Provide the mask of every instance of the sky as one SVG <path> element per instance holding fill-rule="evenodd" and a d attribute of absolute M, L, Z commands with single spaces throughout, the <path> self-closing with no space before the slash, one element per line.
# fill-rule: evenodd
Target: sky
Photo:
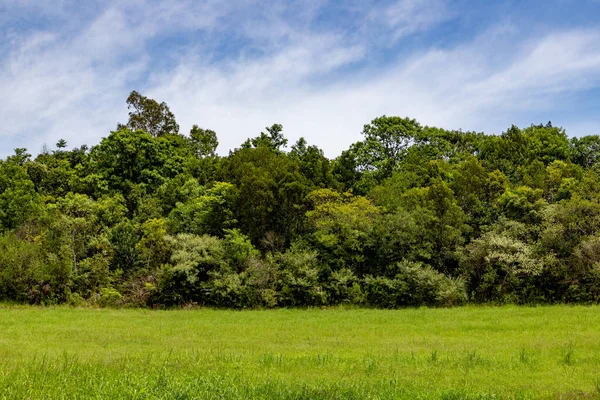
<path fill-rule="evenodd" d="M 279 122 L 291 144 L 302 136 L 334 158 L 360 138 L 363 125 L 384 114 L 414 118 L 423 125 L 499 134 L 514 124 L 522 127 L 550 121 L 565 128 L 569 137 L 600 133 L 600 0 L 383 0 L 379 1 L 351 0 L 264 0 L 77 1 L 0 0 L 0 156 L 5 157 L 21 146 L 37 155 L 45 144 L 51 148 L 60 138 L 67 140 L 69 148 L 96 144 L 127 119 L 126 98 L 133 89 L 169 106 L 181 127 L 180 132 L 187 134 L 193 124 L 216 131 L 221 155 L 238 146 L 247 138 L 257 136 L 266 127 Z"/>

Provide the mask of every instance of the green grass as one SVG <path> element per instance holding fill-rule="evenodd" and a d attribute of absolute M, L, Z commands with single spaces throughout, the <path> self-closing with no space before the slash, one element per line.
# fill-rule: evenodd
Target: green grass
<path fill-rule="evenodd" d="M 600 307 L 554 306 L 531 308 L 522 307 L 386 310 L 356 309 L 233 311 L 203 309 L 166 311 L 13 307 L 0 308 L 0 397 L 8 399 L 81 398 L 139 399 L 246 398 L 332 399 L 399 398 L 487 399 L 502 398 L 600 398 Z"/>

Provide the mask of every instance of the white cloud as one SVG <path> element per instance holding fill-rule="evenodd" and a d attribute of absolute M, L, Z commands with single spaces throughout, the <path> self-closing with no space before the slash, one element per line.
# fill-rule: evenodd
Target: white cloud
<path fill-rule="evenodd" d="M 352 52 L 334 40 L 327 46 L 308 45 L 300 50 L 287 49 L 278 54 L 248 63 L 241 62 L 222 72 L 219 67 L 196 64 L 185 65 L 169 76 L 163 76 L 151 92 L 171 104 L 184 129 L 195 123 L 214 129 L 220 134 L 222 152 L 239 145 L 245 138 L 256 135 L 266 126 L 276 122 L 283 124 L 285 133 L 294 141 L 301 135 L 325 149 L 328 156 L 335 156 L 360 137 L 361 125 L 382 114 L 414 117 L 425 124 L 457 129 L 485 131 L 498 133 L 513 123 L 530 124 L 531 112 L 555 112 L 563 96 L 573 91 L 596 87 L 600 74 L 600 31 L 571 31 L 553 34 L 515 46 L 512 54 L 505 55 L 503 64 L 496 64 L 495 43 L 514 39 L 509 29 L 507 37 L 489 37 L 484 41 L 477 40 L 449 50 L 431 50 L 413 56 L 375 73 L 371 71 L 318 85 L 307 84 L 306 78 L 323 72 L 314 60 Z M 303 55 L 291 58 L 290 53 Z"/>
<path fill-rule="evenodd" d="M 498 26 L 452 48 L 427 48 L 417 53 L 392 56 L 393 61 L 376 67 L 372 62 L 363 63 L 373 55 L 367 30 L 363 41 L 342 30 L 316 29 L 311 25 L 323 2 L 313 1 L 310 8 L 292 22 L 289 18 L 291 11 L 279 2 L 260 10 L 252 0 L 238 2 L 224 8 L 220 2 L 180 2 L 173 5 L 140 2 L 108 4 L 98 15 L 76 28 L 45 30 L 12 37 L 7 55 L 0 62 L 0 93 L 7 94 L 0 109 L 1 154 L 6 155 L 15 147 L 26 147 L 37 153 L 44 142 L 51 144 L 64 137 L 70 145 L 95 144 L 126 117 L 125 99 L 133 88 L 170 105 L 185 133 L 194 123 L 217 131 L 223 154 L 275 122 L 284 124 L 284 132 L 292 142 L 301 136 L 322 148 L 333 158 L 359 138 L 362 125 L 383 114 L 413 117 L 427 125 L 498 132 L 514 123 L 529 124 L 531 114 L 556 113 L 567 95 L 600 86 L 600 30 L 571 30 L 548 33 L 541 37 L 528 37 L 509 26 Z M 394 38 L 406 41 L 411 33 L 427 31 L 453 15 L 444 1 L 403 0 L 370 14 L 374 22 L 382 21 Z M 175 64 L 168 68 L 154 69 L 156 56 L 147 47 L 157 38 L 199 31 L 210 34 L 207 41 L 184 43 L 182 54 L 166 54 Z M 219 45 L 223 43 L 222 35 L 249 43 L 236 56 L 218 57 Z M 588 125 L 581 122 L 573 125 L 575 131 Z M 374 34 L 382 34 L 379 25 Z"/>
<path fill-rule="evenodd" d="M 376 23 L 383 23 L 392 29 L 392 39 L 397 40 L 409 34 L 421 31 L 425 31 L 438 24 L 451 18 L 453 14 L 449 9 L 446 0 L 397 0 L 389 6 L 380 9 L 376 9 L 370 13 L 370 19 Z"/>
<path fill-rule="evenodd" d="M 61 29 L 55 26 L 52 30 L 40 30 L 18 35 L 10 31 L 11 40 L 8 53 L 0 62 L 0 93 L 6 94 L 0 112 L 0 136 L 5 138 L 1 148 L 3 155 L 9 154 L 14 147 L 25 147 L 36 153 L 44 143 L 53 144 L 60 138 L 66 138 L 70 145 L 94 144 L 116 127 L 117 122 L 126 120 L 125 98 L 132 89 L 129 85 L 147 74 L 151 58 L 146 49 L 147 43 L 157 35 L 184 29 L 208 29 L 221 14 L 214 9 L 214 3 L 205 2 L 200 5 L 166 7 L 163 3 L 151 3 L 145 5 L 140 1 L 125 5 L 121 3 L 109 4 L 91 21 L 81 21 L 77 28 Z M 74 5 L 62 5 L 48 15 L 61 19 L 66 16 Z M 19 9 L 14 12 L 40 11 L 38 5 L 16 4 Z"/>

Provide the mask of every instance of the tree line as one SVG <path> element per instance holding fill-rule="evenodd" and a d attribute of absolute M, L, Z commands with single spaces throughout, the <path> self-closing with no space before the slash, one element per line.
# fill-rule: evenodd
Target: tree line
<path fill-rule="evenodd" d="M 236 308 L 351 304 L 389 308 L 407 306 L 449 306 L 467 303 L 514 303 L 599 302 L 600 290 L 600 136 L 569 138 L 564 130 L 549 123 L 520 128 L 513 126 L 499 136 L 422 126 L 415 119 L 381 116 L 363 127 L 363 138 L 332 160 L 325 157 L 322 150 L 301 138 L 289 147 L 280 124 L 273 125 L 222 157 L 217 154 L 218 138 L 214 131 L 194 126 L 188 135 L 182 134 L 170 107 L 133 91 L 127 100 L 130 119 L 90 149 L 85 145 L 68 150 L 64 139 L 34 158 L 22 147 L 0 162 L 0 300 L 26 303 L 113 306 L 176 306 L 193 304 Z"/>

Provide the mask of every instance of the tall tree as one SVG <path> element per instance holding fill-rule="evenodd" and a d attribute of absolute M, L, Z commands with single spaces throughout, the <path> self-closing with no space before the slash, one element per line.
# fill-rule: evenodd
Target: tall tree
<path fill-rule="evenodd" d="M 157 101 L 146 97 L 136 91 L 132 91 L 126 101 L 129 109 L 129 120 L 126 125 L 118 124 L 117 130 L 126 127 L 132 130 L 142 130 L 150 134 L 155 137 L 171 134 L 179 134 L 179 126 L 176 121 L 174 115 L 165 102 L 158 103 Z"/>
<path fill-rule="evenodd" d="M 215 132 L 209 129 L 202 129 L 198 127 L 199 126 L 194 124 L 190 132 L 190 140 L 191 140 L 197 157 L 201 158 L 208 157 L 214 157 L 216 154 L 216 150 L 218 145 L 218 141 L 217 136 Z"/>
<path fill-rule="evenodd" d="M 288 141 L 284 136 L 282 132 L 284 127 L 280 124 L 274 124 L 270 127 L 266 127 L 265 129 L 268 133 L 261 132 L 260 136 L 248 140 L 241 146 L 244 148 L 254 147 L 256 148 L 261 147 L 265 147 L 271 149 L 272 151 L 279 152 L 283 150 L 286 146 Z"/>
<path fill-rule="evenodd" d="M 600 159 L 600 135 L 592 135 L 579 138 L 572 138 L 570 142 L 571 148 L 571 161 L 584 167 L 588 168 L 597 163 Z"/>
<path fill-rule="evenodd" d="M 381 178 L 389 177 L 397 164 L 404 156 L 409 146 L 417 139 L 421 136 L 423 128 L 416 120 L 407 118 L 393 117 L 388 117 L 384 115 L 371 121 L 371 123 L 364 126 L 363 132 L 364 138 L 364 144 L 360 149 L 358 155 L 361 166 L 368 171 L 377 171 Z"/>
<path fill-rule="evenodd" d="M 9 157 L 7 161 L 0 161 L 0 229 L 13 229 L 18 227 L 37 211 L 40 205 L 40 200 L 33 183 L 27 173 L 25 165 L 20 165 L 26 163 L 23 158 L 29 159 L 28 155 L 23 155 L 18 148 L 15 156 Z"/>

